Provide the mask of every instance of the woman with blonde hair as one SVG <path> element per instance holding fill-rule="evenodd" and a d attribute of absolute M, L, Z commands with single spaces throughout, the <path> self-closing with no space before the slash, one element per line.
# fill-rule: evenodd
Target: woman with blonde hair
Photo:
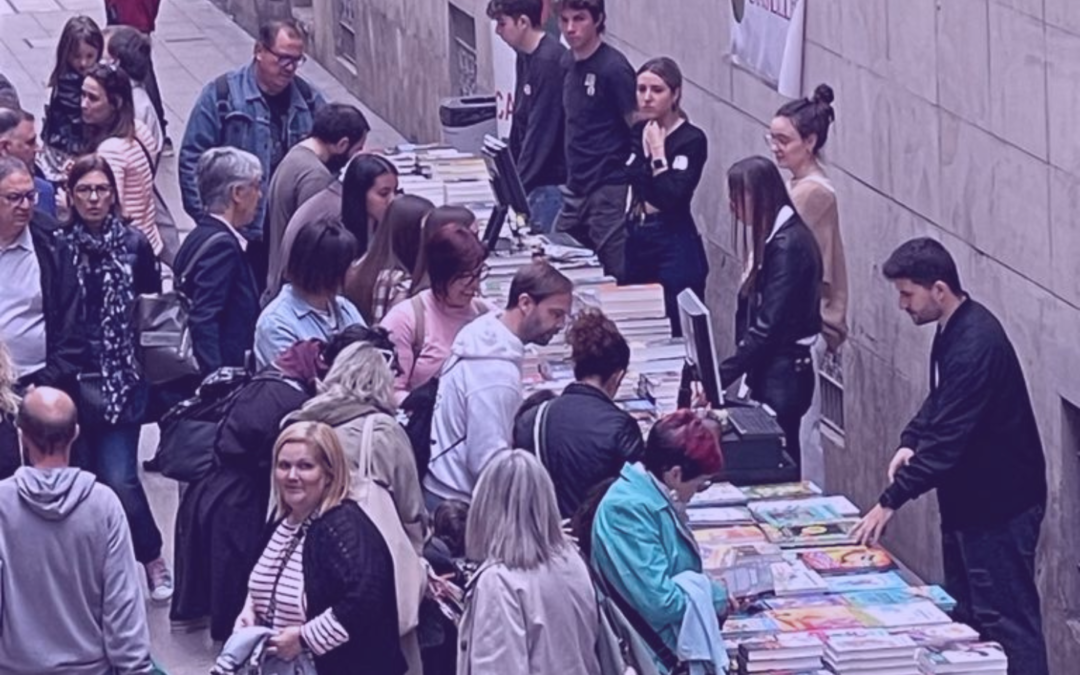
<path fill-rule="evenodd" d="M 349 473 L 344 453 L 332 428 L 317 422 L 304 422 L 284 429 L 274 447 L 273 491 L 276 522 L 272 536 L 250 576 L 248 599 L 236 623 L 236 629 L 262 625 L 276 631 L 267 639 L 270 658 L 288 662 L 307 659 L 321 675 L 355 673 L 360 662 L 365 674 L 398 675 L 405 672 L 405 662 L 397 645 L 397 619 L 392 555 L 375 525 L 355 502 L 348 499 Z"/>
<path fill-rule="evenodd" d="M 10 477 L 21 464 L 19 439 L 15 421 L 19 403 L 19 399 L 14 390 L 15 383 L 18 378 L 6 346 L 0 341 L 0 480 Z"/>
<path fill-rule="evenodd" d="M 561 529 L 554 488 L 544 468 L 534 456 L 520 449 L 501 453 L 485 468 L 476 487 L 466 530 L 466 557 L 482 564 L 472 584 L 460 626 L 458 675 L 499 675 L 557 673 L 568 675 L 597 675 L 601 670 L 596 654 L 598 611 L 595 594 L 587 566 Z"/>

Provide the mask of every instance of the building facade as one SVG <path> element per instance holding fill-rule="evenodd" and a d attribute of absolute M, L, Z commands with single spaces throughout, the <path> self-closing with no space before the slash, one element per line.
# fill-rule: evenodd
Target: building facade
<path fill-rule="evenodd" d="M 1045 445 L 1051 495 L 1042 537 L 1039 573 L 1053 670 L 1060 675 L 1073 672 L 1080 655 L 1080 228 L 1080 139 L 1074 115 L 1080 108 L 1080 4 L 1073 0 L 808 0 L 804 89 L 825 81 L 836 90 L 837 120 L 826 154 L 839 197 L 849 271 L 851 339 L 844 350 L 843 430 L 827 453 L 828 489 L 846 493 L 866 509 L 878 498 L 901 429 L 927 392 L 931 329 L 914 327 L 879 271 L 894 246 L 917 235 L 939 238 L 956 257 L 965 287 L 1003 320 L 1023 363 Z M 310 7 L 295 9 L 312 22 L 315 56 L 407 137 L 421 141 L 439 139 L 438 104 L 444 96 L 493 89 L 492 31 L 481 0 L 311 0 Z M 678 60 L 687 78 L 683 106 L 711 138 L 711 160 L 695 205 L 696 217 L 706 231 L 712 269 L 708 300 L 718 321 L 718 339 L 731 341 L 738 267 L 724 178 L 726 168 L 744 156 L 769 153 L 762 139 L 766 124 L 783 100 L 770 88 L 726 59 L 730 21 L 729 4 L 715 0 L 609 0 L 608 38 L 636 63 L 662 53 Z M 941 580 L 935 499 L 926 496 L 903 509 L 892 522 L 886 543 L 927 579 Z M 236 14 L 278 11 L 286 0 L 246 0 L 250 10 L 231 8 Z"/>

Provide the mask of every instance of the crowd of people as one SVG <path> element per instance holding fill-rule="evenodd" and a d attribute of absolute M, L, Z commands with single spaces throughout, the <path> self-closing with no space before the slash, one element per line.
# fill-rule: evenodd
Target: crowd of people
<path fill-rule="evenodd" d="M 299 74 L 307 37 L 293 20 L 269 20 L 256 36 L 252 61 L 207 83 L 194 104 L 176 156 L 183 207 L 196 224 L 183 238 L 155 185 L 158 166 L 173 153 L 150 55 L 157 2 L 106 0 L 106 29 L 86 15 L 69 19 L 60 37 L 38 147 L 37 118 L 0 86 L 0 479 L 0 661 L 6 673 L 148 673 L 153 669 L 143 597 L 169 605 L 174 626 L 208 631 L 223 647 L 215 672 L 233 672 L 252 659 L 291 664 L 294 673 L 612 674 L 605 601 L 612 601 L 646 645 L 652 671 L 679 673 L 686 663 L 723 669 L 722 621 L 745 603 L 707 576 L 684 513 L 691 496 L 724 474 L 718 427 L 703 409 L 671 411 L 646 433 L 614 400 L 631 361 L 631 346 L 602 311 L 575 311 L 573 282 L 540 257 L 515 272 L 507 298 L 480 297 L 489 254 L 471 211 L 400 193 L 395 165 L 363 150 L 370 124 L 355 106 L 330 102 Z M 680 333 L 676 295 L 689 288 L 704 299 L 709 265 L 692 206 L 708 157 L 709 139 L 683 109 L 683 76 L 673 59 L 653 58 L 637 69 L 605 37 L 604 0 L 563 0 L 554 5 L 565 45 L 544 30 L 542 0 L 491 0 L 487 9 L 499 36 L 518 52 L 516 103 L 510 145 L 527 191 L 535 232 L 566 231 L 592 250 L 619 284 L 660 283 L 673 336 Z M 1046 673 L 1033 555 L 1046 498 L 1045 465 L 1019 361 L 998 321 L 962 289 L 953 259 L 937 242 L 917 239 L 898 248 L 883 270 L 917 324 L 938 322 L 932 392 L 902 438 L 883 497 L 859 527 L 865 541 L 876 541 L 896 508 L 933 488 L 941 495 L 948 586 L 965 618 L 1035 673 Z M 847 282 L 837 194 L 820 161 L 834 115 L 831 88 L 780 107 L 764 138 L 773 157 L 749 157 L 728 168 L 726 185 L 744 264 L 738 288 L 713 290 L 737 297 L 736 343 L 719 367 L 722 383 L 772 408 L 804 477 L 823 478 L 817 372 L 847 338 Z M 183 487 L 175 525 L 175 569 L 162 557 L 162 535 L 140 479 L 138 456 L 141 429 L 199 399 L 219 406 L 209 465 Z M 196 372 L 161 383 L 142 360 L 139 301 L 170 288 L 182 297 Z M 547 344 L 566 329 L 575 381 L 562 394 L 523 398 L 522 370 L 527 346 Z"/>

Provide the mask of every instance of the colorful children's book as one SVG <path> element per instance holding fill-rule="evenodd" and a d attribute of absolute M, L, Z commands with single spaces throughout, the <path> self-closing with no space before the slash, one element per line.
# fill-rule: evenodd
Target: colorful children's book
<path fill-rule="evenodd" d="M 748 499 L 741 489 L 729 483 L 715 483 L 705 490 L 694 495 L 688 505 L 693 508 L 700 507 L 727 506 L 741 506 L 746 504 Z"/>
<path fill-rule="evenodd" d="M 810 568 L 824 575 L 887 571 L 895 567 L 895 562 L 885 549 L 857 546 L 838 546 L 812 549 L 798 552 L 799 558 Z"/>
<path fill-rule="evenodd" d="M 853 611 L 860 617 L 865 617 L 865 625 L 885 628 L 930 625 L 951 623 L 951 619 L 935 605 L 931 602 L 923 600 L 900 604 L 876 605 L 853 607 Z"/>
<path fill-rule="evenodd" d="M 825 577 L 825 579 L 829 593 L 850 593 L 866 591 L 876 591 L 908 587 L 908 583 L 895 571 L 884 572 L 865 573 Z"/>
<path fill-rule="evenodd" d="M 728 617 L 721 627 L 724 638 L 762 634 L 769 634 L 778 632 L 780 628 L 776 621 L 764 614 L 759 614 L 754 616 L 736 617 Z"/>
<path fill-rule="evenodd" d="M 769 609 L 776 609 L 774 610 L 808 607 L 835 606 L 840 606 L 849 604 L 843 595 L 820 594 L 818 595 L 810 595 L 790 597 L 780 597 L 768 598 L 762 601 L 762 605 Z"/>
<path fill-rule="evenodd" d="M 749 508 L 758 521 L 778 526 L 826 522 L 859 516 L 859 509 L 844 496 L 819 496 L 800 499 L 791 499 L 756 501 L 749 504 Z"/>
<path fill-rule="evenodd" d="M 749 486 L 741 488 L 746 498 L 751 501 L 760 500 L 793 499 L 820 496 L 822 492 L 821 488 L 812 482 L 802 482 Z"/>
<path fill-rule="evenodd" d="M 859 521 L 855 519 L 845 519 L 831 522 L 776 527 L 768 524 L 761 525 L 761 529 L 765 534 L 769 541 L 786 548 L 851 544 L 855 543 L 852 532 Z"/>
<path fill-rule="evenodd" d="M 815 631 L 862 628 L 868 626 L 866 617 L 858 615 L 853 608 L 842 606 L 823 606 L 819 607 L 810 607 L 792 608 L 780 610 L 767 610 L 764 614 L 778 624 L 781 631 L 788 632 Z"/>
<path fill-rule="evenodd" d="M 889 629 L 890 633 L 905 634 L 922 647 L 947 645 L 951 643 L 974 642 L 978 641 L 980 637 L 977 631 L 965 624 L 957 623 L 951 623 L 937 625 Z"/>
<path fill-rule="evenodd" d="M 929 600 L 945 612 L 951 612 L 956 606 L 955 600 L 939 586 L 909 586 L 911 587 L 849 593 L 839 596 L 849 604 L 855 606 L 901 604 L 921 600 Z"/>
<path fill-rule="evenodd" d="M 768 544 L 760 528 L 754 525 L 740 525 L 738 526 L 696 529 L 692 532 L 698 544 L 703 560 L 703 567 L 705 571 L 714 571 L 723 569 L 732 565 L 729 556 L 729 549 L 750 544 Z"/>
<path fill-rule="evenodd" d="M 687 509 L 687 516 L 690 527 L 696 529 L 700 528 L 721 527 L 754 523 L 754 518 L 749 509 L 743 506 L 728 506 L 724 507 L 704 507 Z"/>
<path fill-rule="evenodd" d="M 810 569 L 801 562 L 780 561 L 771 564 L 772 574 L 776 596 L 795 596 L 819 594 L 823 593 L 828 589 L 824 580 L 817 572 Z"/>

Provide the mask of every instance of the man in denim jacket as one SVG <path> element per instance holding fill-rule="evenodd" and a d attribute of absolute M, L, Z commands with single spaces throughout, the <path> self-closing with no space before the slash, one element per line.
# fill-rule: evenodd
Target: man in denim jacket
<path fill-rule="evenodd" d="M 272 20 L 261 26 L 251 63 L 223 75 L 204 87 L 193 107 L 179 154 L 179 176 L 184 209 L 196 221 L 204 215 L 196 180 L 196 165 L 203 152 L 212 147 L 231 146 L 250 152 L 260 159 L 263 169 L 264 195 L 273 172 L 288 150 L 311 133 L 315 110 L 325 104 L 325 98 L 295 74 L 305 58 L 306 38 L 300 26 L 292 20 Z M 266 278 L 267 250 L 263 238 L 266 201 L 262 198 L 256 220 L 242 232 L 249 241 L 248 256 L 257 280 Z"/>

